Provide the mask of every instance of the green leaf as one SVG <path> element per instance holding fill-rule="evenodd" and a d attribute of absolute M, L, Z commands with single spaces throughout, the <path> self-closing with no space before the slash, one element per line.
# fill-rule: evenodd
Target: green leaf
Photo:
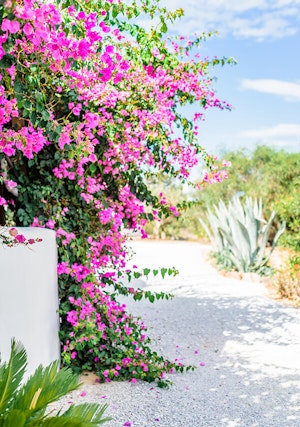
<path fill-rule="evenodd" d="M 0 61 L 0 68 L 7 69 L 5 68 L 9 68 L 16 62 L 16 58 L 13 55 L 7 54 L 3 56 Z"/>
<path fill-rule="evenodd" d="M 143 274 L 147 277 L 148 277 L 151 271 L 149 268 L 144 268 L 143 270 Z"/>
<path fill-rule="evenodd" d="M 26 422 L 26 418 L 25 414 L 18 410 L 11 410 L 11 411 L 4 415 L 3 418 L 0 418 L 0 427 L 22 427 L 24 426 Z"/>
<path fill-rule="evenodd" d="M 24 411 L 29 409 L 34 413 L 45 409 L 48 404 L 55 401 L 69 392 L 75 390 L 79 387 L 78 380 L 78 376 L 73 374 L 73 372 L 68 368 L 59 369 L 60 363 L 58 360 L 45 367 L 39 366 L 31 377 L 29 378 L 15 398 L 13 404 L 13 409 L 19 409 Z"/>
<path fill-rule="evenodd" d="M 151 303 L 154 303 L 155 299 L 155 298 L 153 294 L 149 294 L 148 298 Z"/>
<path fill-rule="evenodd" d="M 167 272 L 168 271 L 167 268 L 161 268 L 161 275 L 163 279 L 164 279 Z"/>
<path fill-rule="evenodd" d="M 67 411 L 62 415 L 62 418 L 73 418 L 81 421 L 82 422 L 87 423 L 87 425 L 93 425 L 97 426 L 113 419 L 111 417 L 103 418 L 104 413 L 107 409 L 108 405 L 99 406 L 99 404 L 93 403 L 85 403 L 78 405 L 71 405 Z"/>
<path fill-rule="evenodd" d="M 26 352 L 23 346 L 19 343 L 16 343 L 13 339 L 11 346 L 11 354 L 9 359 L 8 364 L 4 363 L 0 365 L 0 414 L 4 413 L 11 402 L 15 399 L 18 387 L 24 375 L 27 364 L 27 357 Z"/>
<path fill-rule="evenodd" d="M 45 121 L 49 121 L 50 119 L 50 115 L 48 111 L 44 110 L 42 112 L 42 117 Z"/>
<path fill-rule="evenodd" d="M 89 166 L 89 169 L 92 174 L 95 174 L 97 170 L 97 165 L 95 163 L 91 163 Z"/>

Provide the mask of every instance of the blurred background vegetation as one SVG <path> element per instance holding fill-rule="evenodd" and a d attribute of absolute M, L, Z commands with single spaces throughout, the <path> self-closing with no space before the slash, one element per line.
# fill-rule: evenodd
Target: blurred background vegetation
<path fill-rule="evenodd" d="M 152 222 L 148 226 L 147 231 L 151 237 L 181 240 L 207 240 L 206 234 L 199 221 L 199 217 L 206 218 L 207 207 L 212 207 L 218 203 L 220 199 L 227 201 L 237 194 L 241 195 L 241 199 L 248 197 L 262 198 L 264 213 L 267 218 L 274 209 L 277 213 L 275 220 L 275 227 L 286 221 L 286 232 L 281 236 L 279 244 L 284 247 L 288 247 L 300 252 L 300 153 L 290 153 L 283 150 L 279 151 L 266 146 L 258 146 L 254 152 L 243 150 L 224 153 L 223 157 L 232 163 L 229 173 L 229 178 L 221 183 L 210 185 L 200 191 L 184 188 L 176 182 L 159 180 L 151 184 L 157 193 L 162 192 L 175 203 L 181 203 L 181 214 L 179 218 L 173 216 L 161 221 L 158 228 Z M 276 230 L 272 231 L 275 235 Z"/>
<path fill-rule="evenodd" d="M 163 192 L 170 201 L 181 206 L 179 218 L 172 216 L 160 221 L 159 226 L 149 223 L 146 230 L 151 237 L 158 239 L 195 240 L 209 242 L 207 235 L 200 222 L 199 218 L 207 221 L 207 208 L 212 208 L 222 200 L 226 203 L 236 195 L 240 196 L 241 201 L 249 197 L 262 199 L 264 217 L 268 218 L 274 210 L 276 214 L 270 234 L 270 243 L 283 222 L 286 222 L 286 229 L 279 239 L 280 262 L 272 282 L 280 296 L 300 305 L 300 153 L 291 153 L 261 145 L 251 152 L 243 150 L 224 153 L 223 158 L 232 163 L 228 179 L 215 185 L 209 185 L 200 191 L 192 190 L 172 181 L 166 181 L 159 179 L 151 184 L 157 193 Z"/>

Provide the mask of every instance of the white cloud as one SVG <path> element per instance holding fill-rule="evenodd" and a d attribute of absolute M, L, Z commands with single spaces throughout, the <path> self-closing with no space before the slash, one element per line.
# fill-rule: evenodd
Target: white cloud
<path fill-rule="evenodd" d="M 241 88 L 244 89 L 254 90 L 255 91 L 277 95 L 282 97 L 288 101 L 300 101 L 300 83 L 295 83 L 286 81 L 271 79 L 256 79 L 252 80 L 248 79 L 243 79 L 241 82 Z"/>
<path fill-rule="evenodd" d="M 281 147 L 293 147 L 298 150 L 300 146 L 300 124 L 295 124 L 283 123 L 277 125 L 273 127 L 266 128 L 245 130 L 240 132 L 239 136 L 244 139 L 250 140 L 257 143 L 262 144 L 271 145 Z"/>
<path fill-rule="evenodd" d="M 275 126 L 270 128 L 255 129 L 253 130 L 248 130 L 241 132 L 241 136 L 245 137 L 256 138 L 270 138 L 293 137 L 298 138 L 298 142 L 300 139 L 300 124 L 279 124 Z"/>
<path fill-rule="evenodd" d="M 300 15 L 300 0 L 208 0 L 184 0 L 162 0 L 162 3 L 171 9 L 183 8 L 185 11 L 185 16 L 182 21 L 178 21 L 177 26 L 190 34 L 206 31 L 219 31 L 220 35 L 232 34 L 239 38 L 253 38 L 259 41 L 267 39 L 276 39 L 295 34 L 299 31 Z"/>

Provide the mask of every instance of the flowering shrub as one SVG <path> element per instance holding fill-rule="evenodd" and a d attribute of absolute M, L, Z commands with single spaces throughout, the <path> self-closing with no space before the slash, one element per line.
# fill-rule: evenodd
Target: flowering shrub
<path fill-rule="evenodd" d="M 11 211 L 16 225 L 47 227 L 56 230 L 59 252 L 58 264 L 63 362 L 77 369 L 96 370 L 102 381 L 122 378 L 152 380 L 156 379 L 163 385 L 165 372 L 182 367 L 165 360 L 150 349 L 143 322 L 133 318 L 117 300 L 118 293 L 131 294 L 138 300 L 144 295 L 152 301 L 165 295 L 146 293 L 126 287 L 123 279 L 136 273 L 127 269 L 126 231 L 137 230 L 146 238 L 144 228 L 147 221 L 178 213 L 176 206 L 162 195 L 154 196 L 147 185 L 147 177 L 160 173 L 188 182 L 192 168 L 201 160 L 207 163 L 204 182 L 212 183 L 226 178 L 226 173 L 216 169 L 213 158 L 205 153 L 197 141 L 198 123 L 207 107 L 230 108 L 227 104 L 217 99 L 211 87 L 210 67 L 227 60 L 214 58 L 212 62 L 196 53 L 204 36 L 189 41 L 182 37 L 174 41 L 166 38 L 167 22 L 182 16 L 182 9 L 171 12 L 159 6 L 159 2 L 150 0 L 128 4 L 119 0 L 68 1 L 8 0 L 0 8 L 0 158 L 2 166 L 0 208 L 3 214 Z M 147 30 L 134 22 L 140 15 L 159 18 L 160 25 Z M 182 114 L 182 105 L 196 102 L 199 111 L 189 119 Z"/>

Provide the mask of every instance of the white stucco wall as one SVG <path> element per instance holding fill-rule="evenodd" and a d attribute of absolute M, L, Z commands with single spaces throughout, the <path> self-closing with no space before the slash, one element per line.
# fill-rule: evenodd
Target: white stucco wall
<path fill-rule="evenodd" d="M 18 232 L 28 238 L 43 238 L 42 242 L 29 246 L 20 245 L 10 248 L 0 245 L 0 351 L 2 360 L 9 360 L 11 340 L 13 337 L 24 345 L 28 355 L 28 366 L 27 375 L 33 373 L 39 364 L 47 365 L 51 362 L 60 358 L 60 348 L 58 335 L 59 327 L 58 304 L 57 271 L 57 252 L 55 232 L 51 230 L 39 228 L 24 228 L 18 227 Z"/>

